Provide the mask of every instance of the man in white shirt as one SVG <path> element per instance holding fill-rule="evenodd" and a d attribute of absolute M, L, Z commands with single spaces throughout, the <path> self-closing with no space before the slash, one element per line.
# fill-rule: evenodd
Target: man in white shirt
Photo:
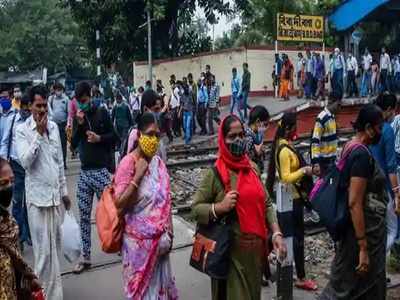
<path fill-rule="evenodd" d="M 386 50 L 385 46 L 384 48 L 383 46 L 380 58 L 380 87 L 381 85 L 380 91 L 381 93 L 387 91 L 388 91 L 389 87 L 388 79 L 389 75 L 392 71 L 391 60 L 389 55 L 386 51 Z"/>
<path fill-rule="evenodd" d="M 367 48 L 366 48 L 363 56 L 362 57 L 362 67 L 363 75 L 362 80 L 360 94 L 361 92 L 361 97 L 366 97 L 371 94 L 371 80 L 372 72 L 371 67 L 373 59 Z"/>
<path fill-rule="evenodd" d="M 356 77 L 358 73 L 358 63 L 356 58 L 350 53 L 349 52 L 348 57 L 346 64 L 347 66 L 347 97 L 350 98 L 358 95 L 358 90 L 356 82 Z"/>
<path fill-rule="evenodd" d="M 133 92 L 130 95 L 130 103 L 132 114 L 132 118 L 135 124 L 137 120 L 137 118 L 141 112 L 141 101 L 144 90 L 143 86 L 139 86 L 137 94 Z"/>
<path fill-rule="evenodd" d="M 53 122 L 48 120 L 48 90 L 43 84 L 32 88 L 30 92 L 30 99 L 32 116 L 27 119 L 25 123 L 18 126 L 16 130 L 16 147 L 19 160 L 25 171 L 26 202 L 34 256 L 34 270 L 43 285 L 48 300 L 63 300 L 63 295 L 59 260 L 61 241 L 61 226 L 63 219 L 62 202 L 67 210 L 70 210 L 71 202 L 67 194 L 67 186 L 64 172 L 63 155 L 58 126 Z"/>
<path fill-rule="evenodd" d="M 344 91 L 343 85 L 344 79 L 345 78 L 347 74 L 346 69 L 346 63 L 344 58 L 339 48 L 335 48 L 330 68 L 332 89 L 332 93 L 334 94 L 337 99 L 342 99 Z"/>
<path fill-rule="evenodd" d="M 180 101 L 180 86 L 179 82 L 175 83 L 177 82 L 171 80 L 170 85 L 171 83 L 171 94 L 170 105 L 172 117 L 172 126 L 173 132 L 176 137 L 180 137 L 181 135 L 181 125 L 179 113 Z"/>

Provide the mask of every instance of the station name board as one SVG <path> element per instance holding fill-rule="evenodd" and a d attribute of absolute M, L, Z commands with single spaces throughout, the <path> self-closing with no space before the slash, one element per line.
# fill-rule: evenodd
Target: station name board
<path fill-rule="evenodd" d="M 291 14 L 281 13 L 277 13 L 277 41 L 293 41 L 316 42 L 323 42 L 324 36 L 324 16 L 312 16 Z"/>

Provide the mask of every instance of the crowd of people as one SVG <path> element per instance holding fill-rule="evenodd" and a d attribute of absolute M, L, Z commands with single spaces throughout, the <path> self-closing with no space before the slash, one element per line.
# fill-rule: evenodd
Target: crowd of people
<path fill-rule="evenodd" d="M 263 143 L 271 116 L 264 106 L 256 105 L 249 110 L 247 100 L 250 89 L 251 75 L 245 62 L 243 66 L 243 76 L 239 76 L 236 67 L 232 70 L 230 115 L 221 120 L 219 114 L 219 88 L 209 66 L 195 83 L 192 73 L 178 81 L 172 74 L 170 81 L 170 96 L 159 79 L 153 91 L 150 81 L 127 99 L 121 94 L 116 94 L 116 103 L 110 107 L 97 88 L 86 82 L 77 83 L 73 100 L 68 99 L 61 84 L 55 84 L 51 95 L 44 85 L 33 86 L 23 96 L 20 89 L 0 90 L 0 260 L 0 299 L 16 299 L 21 277 L 29 282 L 32 290 L 44 289 L 48 300 L 59 300 L 63 298 L 60 263 L 63 215 L 72 205 L 65 177 L 67 145 L 78 155 L 81 162 L 75 200 L 78 206 L 81 243 L 81 258 L 72 271 L 79 274 L 91 268 L 91 217 L 94 195 L 99 199 L 107 186 L 111 185 L 115 193 L 115 204 L 124 232 L 121 249 L 125 295 L 129 299 L 178 299 L 178 293 L 169 258 L 173 237 L 169 172 L 166 166 L 166 143 L 183 134 L 185 143 L 189 144 L 196 128 L 200 126 L 200 135 L 214 134 L 214 121 L 218 124 L 218 158 L 214 167 L 207 170 L 193 198 L 193 215 L 199 225 L 211 226 L 220 222 L 232 228 L 228 275 L 225 279 L 213 278 L 211 283 L 212 299 L 260 299 L 263 276 L 268 277 L 265 266 L 269 252 L 275 252 L 281 261 L 286 258 L 288 249 L 284 241 L 282 216 L 276 213 L 272 200 L 283 186 L 288 187 L 293 205 L 293 251 L 297 278 L 294 286 L 307 290 L 318 290 L 316 282 L 307 278 L 304 259 L 304 211 L 312 211 L 307 189 L 316 177 L 324 177 L 335 165 L 339 156 L 336 117 L 341 108 L 342 95 L 332 90 L 327 105 L 316 118 L 310 146 L 311 161 L 306 161 L 292 143 L 297 135 L 297 114 L 287 111 L 278 123 L 268 160 Z M 355 143 L 363 146 L 351 152 L 343 173 L 343 184 L 348 190 L 349 223 L 337 245 L 329 282 L 319 299 L 384 299 L 386 294 L 386 256 L 399 249 L 400 184 L 398 180 L 400 160 L 400 115 L 396 116 L 397 100 L 395 94 L 381 93 L 374 103 L 362 107 L 354 123 L 355 136 L 343 148 L 347 149 Z M 299 53 L 298 75 L 304 82 L 304 96 L 323 98 L 325 77 L 322 56 L 308 52 L 305 59 Z M 281 68 L 283 75 L 279 81 L 282 96 L 287 100 L 293 73 L 293 66 L 285 54 Z M 345 71 L 341 51 L 335 51 L 330 69 L 334 86 L 338 87 Z M 25 244 L 32 245 L 34 256 L 33 270 L 24 262 L 20 252 Z M 381 61 L 379 85 L 389 80 Z M 351 56 L 346 68 L 357 65 Z M 115 149 L 120 151 L 120 161 L 115 161 Z M 261 173 L 268 173 L 265 185 L 261 178 Z M 388 54 L 382 53 L 384 63 Z"/>
<path fill-rule="evenodd" d="M 286 53 L 275 54 L 275 63 L 272 75 L 274 85 L 278 91 L 278 95 L 284 100 L 289 100 L 289 91 L 294 90 L 294 81 L 296 78 L 298 98 L 303 98 L 317 100 L 324 100 L 326 97 L 325 90 L 328 90 L 338 98 L 349 97 L 373 97 L 384 92 L 389 92 L 396 93 L 400 92 L 400 56 L 397 54 L 389 55 L 383 46 L 380 55 L 372 55 L 366 48 L 359 61 L 351 52 L 346 55 L 341 52 L 339 48 L 335 48 L 333 53 L 329 53 L 328 65 L 326 65 L 325 57 L 320 53 L 307 50 L 305 56 L 299 51 L 298 58 L 294 65 Z M 330 87 L 325 85 L 330 81 Z"/>

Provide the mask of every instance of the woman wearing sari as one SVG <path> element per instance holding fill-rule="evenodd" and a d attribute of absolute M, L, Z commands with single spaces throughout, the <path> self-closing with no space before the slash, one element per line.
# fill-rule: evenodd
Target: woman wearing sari
<path fill-rule="evenodd" d="M 291 89 L 291 85 L 293 81 L 293 66 L 289 58 L 285 53 L 283 56 L 283 63 L 281 72 L 280 77 L 281 78 L 280 83 L 280 96 L 284 101 L 288 101 L 289 99 L 289 92 Z"/>
<path fill-rule="evenodd" d="M 256 165 L 252 163 L 245 153 L 246 149 L 243 125 L 236 116 L 230 115 L 224 119 L 220 126 L 218 136 L 219 156 L 215 165 L 218 175 L 210 168 L 206 173 L 194 197 L 193 212 L 197 222 L 206 225 L 219 219 L 234 211 L 232 224 L 233 238 L 230 253 L 230 259 L 229 272 L 226 280 L 212 279 L 212 300 L 261 300 L 262 269 L 266 261 L 268 232 L 272 232 L 272 243 L 280 258 L 286 258 L 286 248 L 284 244 L 272 202 L 268 197 L 259 176 Z"/>
<path fill-rule="evenodd" d="M 124 291 L 127 299 L 138 300 L 173 300 L 178 298 L 174 280 L 171 269 L 169 255 L 172 245 L 173 236 L 172 231 L 171 203 L 170 192 L 170 180 L 166 166 L 160 157 L 156 155 L 159 144 L 159 131 L 155 117 L 150 113 L 146 113 L 141 116 L 138 125 L 138 139 L 135 143 L 134 150 L 123 158 L 115 174 L 114 183 L 117 210 L 119 214 L 125 221 L 122 250 Z"/>
<path fill-rule="evenodd" d="M 14 218 L 9 214 L 8 209 L 11 204 L 13 187 L 12 186 L 14 178 L 11 167 L 4 159 L 0 158 L 0 300 L 17 300 L 17 291 L 19 284 L 17 280 L 21 281 L 22 278 L 29 281 L 31 286 L 32 290 L 39 290 L 41 287 L 36 276 L 30 267 L 27 265 L 19 251 L 18 246 L 18 226 Z"/>
<path fill-rule="evenodd" d="M 351 145 L 358 144 L 358 148 L 353 148 L 348 157 L 342 174 L 345 185 L 348 189 L 348 204 L 350 212 L 349 226 L 337 243 L 334 259 L 331 266 L 330 279 L 319 300 L 384 300 L 386 296 L 386 219 L 386 213 L 387 197 L 385 191 L 385 176 L 372 156 L 367 147 L 379 143 L 382 132 L 383 120 L 382 111 L 375 104 L 362 107 L 353 126 L 356 132 L 352 140 L 346 144 L 342 153 L 346 152 Z"/>

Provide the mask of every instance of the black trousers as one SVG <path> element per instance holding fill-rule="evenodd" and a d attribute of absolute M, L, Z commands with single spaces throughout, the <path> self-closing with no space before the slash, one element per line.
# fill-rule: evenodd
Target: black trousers
<path fill-rule="evenodd" d="M 293 202 L 293 224 L 294 228 L 293 241 L 293 251 L 296 270 L 297 278 L 300 279 L 305 279 L 305 270 L 304 247 L 304 205 L 302 199 L 295 199 Z"/>
<path fill-rule="evenodd" d="M 205 104 L 198 104 L 197 115 L 197 120 L 199 125 L 201 129 L 201 134 L 207 134 L 206 122 L 207 114 L 207 109 Z"/>
<path fill-rule="evenodd" d="M 181 131 L 182 123 L 180 119 L 179 112 L 179 107 L 172 109 L 172 127 L 173 131 L 176 136 L 181 136 Z"/>
<path fill-rule="evenodd" d="M 347 93 L 349 97 L 356 96 L 357 96 L 358 92 L 358 88 L 357 88 L 355 71 L 348 71 L 347 74 Z"/>
<path fill-rule="evenodd" d="M 66 161 L 67 145 L 67 141 L 66 128 L 67 122 L 63 122 L 61 123 L 57 123 L 57 127 L 58 126 L 61 143 L 63 155 L 64 167 L 66 167 Z"/>

